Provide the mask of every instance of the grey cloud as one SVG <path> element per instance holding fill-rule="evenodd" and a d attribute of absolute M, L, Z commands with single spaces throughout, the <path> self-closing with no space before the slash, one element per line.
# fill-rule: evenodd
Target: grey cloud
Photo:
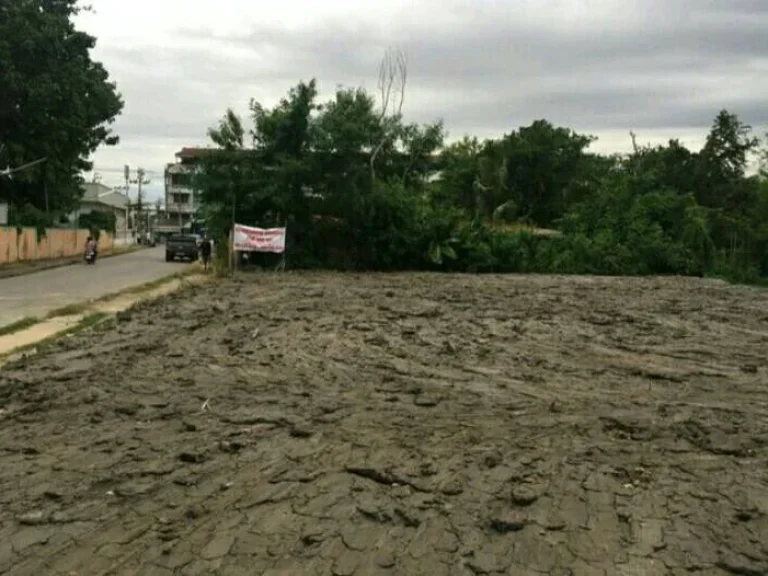
<path fill-rule="evenodd" d="M 766 118 L 766 108 L 764 100 L 759 98 L 711 105 L 692 102 L 681 97 L 675 98 L 634 92 L 630 90 L 600 90 L 596 89 L 575 94 L 554 94 L 526 102 L 524 107 L 514 102 L 478 107 L 469 102 L 455 104 L 444 109 L 445 117 L 451 119 L 449 126 L 453 135 L 458 136 L 476 131 L 485 134 L 508 132 L 519 126 L 528 124 L 535 119 L 542 118 L 559 125 L 571 127 L 581 132 L 597 135 L 601 129 L 640 130 L 652 131 L 669 128 L 683 129 L 696 128 L 706 131 L 721 108 L 736 111 L 744 121 L 754 118 Z M 768 124 L 764 121 L 752 124 L 757 128 Z"/>
<path fill-rule="evenodd" d="M 685 0 L 684 4 L 689 8 L 693 8 L 717 15 L 732 15 L 759 16 L 768 17 L 768 4 L 763 0 L 737 0 L 733 1 L 721 0 Z"/>
<path fill-rule="evenodd" d="M 410 118 L 423 121 L 442 117 L 453 136 L 466 132 L 501 133 L 541 117 L 590 133 L 615 129 L 708 128 L 717 110 L 727 106 L 756 127 L 768 126 L 768 81 L 764 72 L 768 56 L 768 0 L 647 0 L 634 6 L 626 1 L 593 4 L 597 7 L 615 6 L 616 13 L 601 12 L 580 22 L 552 24 L 546 18 L 516 19 L 508 4 L 497 2 L 478 4 L 460 2 L 443 5 L 443 21 L 454 20 L 450 27 L 407 18 L 389 30 L 352 21 L 319 23 L 309 31 L 297 32 L 265 25 L 237 37 L 219 37 L 205 30 L 178 30 L 178 36 L 193 44 L 151 52 L 141 48 L 103 47 L 105 63 L 115 72 L 131 113 L 121 125 L 123 133 L 132 137 L 150 136 L 187 137 L 204 142 L 205 128 L 229 106 L 245 107 L 249 95 L 261 100 L 281 95 L 298 81 L 316 76 L 326 94 L 339 84 L 375 87 L 377 62 L 387 44 L 400 44 L 409 55 L 409 84 L 406 111 Z"/>
<path fill-rule="evenodd" d="M 207 128 L 214 125 L 216 118 L 210 118 L 208 122 L 199 118 L 186 121 L 161 117 L 142 116 L 128 121 L 117 122 L 115 130 L 124 139 L 142 138 L 150 135 L 157 138 L 185 139 L 189 142 L 195 142 L 205 138 Z"/>

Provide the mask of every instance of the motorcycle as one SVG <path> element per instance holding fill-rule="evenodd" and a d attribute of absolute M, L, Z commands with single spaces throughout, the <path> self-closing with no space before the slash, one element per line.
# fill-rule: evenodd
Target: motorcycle
<path fill-rule="evenodd" d="M 87 250 L 85 253 L 84 257 L 86 264 L 95 264 L 96 258 L 96 254 L 95 250 Z"/>

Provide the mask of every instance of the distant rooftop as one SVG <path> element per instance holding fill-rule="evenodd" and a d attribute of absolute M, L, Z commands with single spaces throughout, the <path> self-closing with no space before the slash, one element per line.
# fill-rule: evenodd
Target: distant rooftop
<path fill-rule="evenodd" d="M 207 152 L 209 152 L 213 149 L 208 148 L 192 147 L 184 147 L 174 155 L 180 159 L 193 159 Z"/>
<path fill-rule="evenodd" d="M 83 195 L 81 201 L 103 204 L 122 209 L 126 208 L 129 202 L 129 197 L 125 194 L 117 190 L 99 183 L 87 182 L 82 184 Z"/>
<path fill-rule="evenodd" d="M 97 182 L 84 182 L 81 187 L 83 191 L 83 199 L 90 200 L 96 200 L 99 196 L 110 193 L 113 191 L 111 187 L 105 185 Z"/>

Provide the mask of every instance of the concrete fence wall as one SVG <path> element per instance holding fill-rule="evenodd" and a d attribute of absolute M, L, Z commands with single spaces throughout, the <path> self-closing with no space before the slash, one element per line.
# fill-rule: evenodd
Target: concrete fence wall
<path fill-rule="evenodd" d="M 131 246 L 136 244 L 136 239 L 132 232 L 128 230 L 117 230 L 117 231 L 113 238 L 113 246 L 118 247 L 122 247 Z"/>
<path fill-rule="evenodd" d="M 19 231 L 14 227 L 0 227 L 0 265 L 31 261 L 67 258 L 81 255 L 84 251 L 85 243 L 91 231 L 83 229 L 47 229 L 45 235 L 39 238 L 35 228 L 23 228 Z M 111 235 L 102 230 L 98 243 L 100 251 L 110 251 L 114 246 L 114 241 Z"/>

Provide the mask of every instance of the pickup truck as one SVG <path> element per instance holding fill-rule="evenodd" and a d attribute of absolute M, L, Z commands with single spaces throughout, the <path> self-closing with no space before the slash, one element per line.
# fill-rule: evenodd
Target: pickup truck
<path fill-rule="evenodd" d="M 174 235 L 169 237 L 166 243 L 166 261 L 171 262 L 176 258 L 189 259 L 191 262 L 197 260 L 199 256 L 199 251 L 197 239 L 194 235 Z"/>

